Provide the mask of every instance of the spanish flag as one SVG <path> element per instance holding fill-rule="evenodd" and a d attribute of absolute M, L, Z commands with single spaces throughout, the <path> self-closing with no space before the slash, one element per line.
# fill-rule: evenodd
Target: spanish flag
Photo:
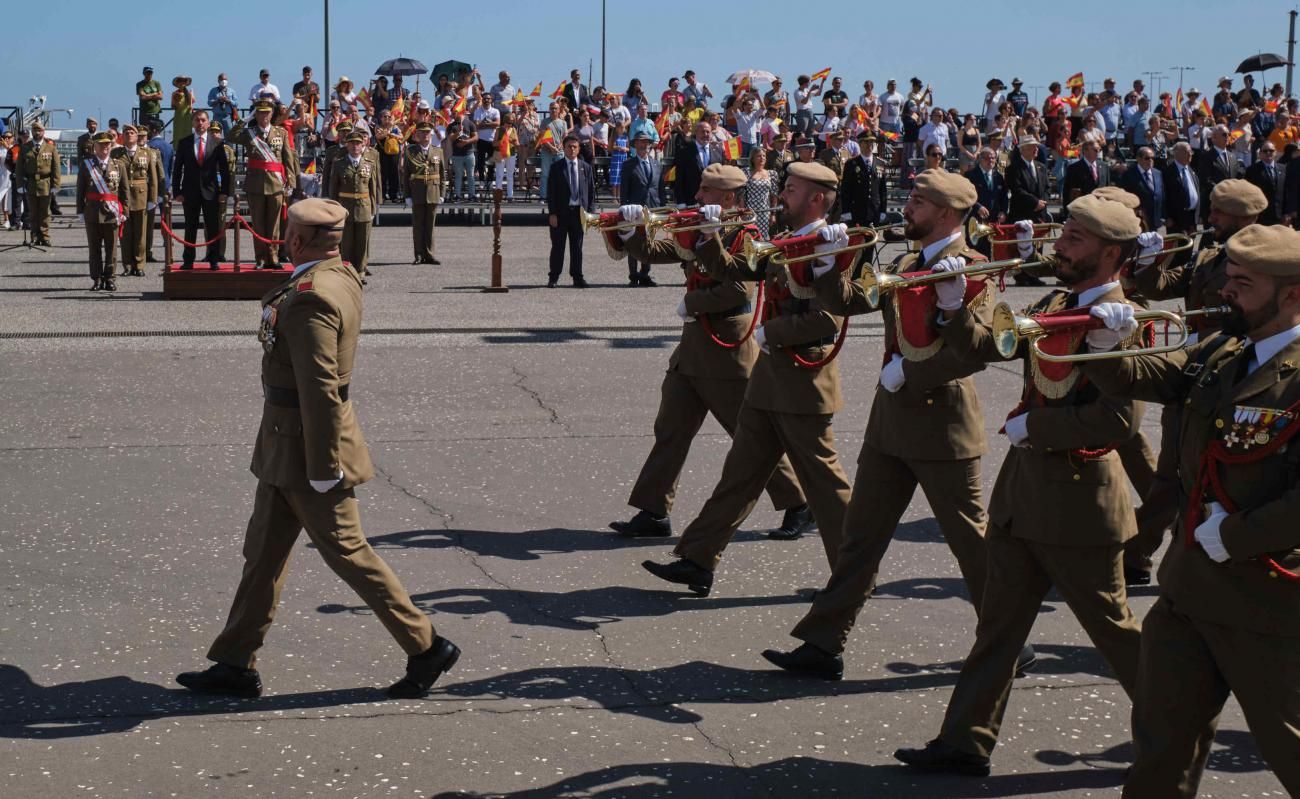
<path fill-rule="evenodd" d="M 860 125 L 865 125 L 868 120 L 868 115 L 865 110 L 858 106 L 854 106 L 853 111 L 853 119 Z"/>
<path fill-rule="evenodd" d="M 734 161 L 741 159 L 742 147 L 739 138 L 734 137 L 729 139 L 724 143 L 723 148 L 724 157 L 728 160 Z"/>
<path fill-rule="evenodd" d="M 1267 100 L 1264 104 L 1264 109 L 1265 113 L 1275 113 L 1279 106 L 1279 102 L 1271 100 Z"/>
<path fill-rule="evenodd" d="M 556 90 L 549 95 L 549 98 L 554 99 L 563 96 L 564 91 L 569 82 L 565 81 L 558 86 Z"/>
<path fill-rule="evenodd" d="M 676 169 L 675 165 L 669 167 L 667 171 L 664 174 L 664 182 L 671 182 L 675 180 L 676 174 Z"/>
<path fill-rule="evenodd" d="M 313 159 L 309 165 L 302 170 L 304 174 L 308 174 L 313 175 L 317 173 L 316 159 Z"/>
<path fill-rule="evenodd" d="M 554 141 L 554 137 L 553 130 L 548 126 L 546 130 L 541 135 L 538 140 L 538 144 L 553 143 Z"/>
<path fill-rule="evenodd" d="M 891 131 L 886 130 L 882 130 L 878 132 L 880 136 L 892 142 L 898 141 L 899 137 L 899 133 Z"/>
<path fill-rule="evenodd" d="M 532 90 L 528 96 L 531 97 L 539 97 L 541 94 L 543 84 L 540 81 Z"/>
<path fill-rule="evenodd" d="M 832 68 L 828 67 L 815 73 L 811 76 L 811 81 L 823 81 L 830 77 Z"/>
<path fill-rule="evenodd" d="M 1204 111 L 1207 117 L 1212 120 L 1213 116 L 1212 108 L 1207 98 L 1202 98 L 1199 108 Z"/>
<path fill-rule="evenodd" d="M 1245 129 L 1235 129 L 1229 132 L 1229 143 L 1232 144 L 1245 135 Z"/>
<path fill-rule="evenodd" d="M 460 96 L 451 109 L 453 114 L 458 116 L 466 112 L 467 105 L 467 98 L 463 96 Z"/>
<path fill-rule="evenodd" d="M 1081 71 L 1071 76 L 1066 80 L 1065 85 L 1070 88 L 1080 87 L 1084 87 L 1085 83 L 1084 79 L 1084 75 Z"/>
<path fill-rule="evenodd" d="M 516 94 L 509 104 L 520 106 L 525 104 L 526 98 L 521 89 L 517 90 Z"/>
<path fill-rule="evenodd" d="M 1175 114 L 1181 114 L 1184 103 L 1184 95 L 1181 87 L 1179 87 L 1176 92 L 1175 99 Z"/>
<path fill-rule="evenodd" d="M 738 94 L 752 89 L 752 83 L 749 76 L 745 76 L 736 84 L 735 91 Z"/>
<path fill-rule="evenodd" d="M 1066 148 L 1063 155 L 1067 158 L 1078 158 L 1081 150 L 1077 147 L 1072 147 L 1070 148 Z"/>

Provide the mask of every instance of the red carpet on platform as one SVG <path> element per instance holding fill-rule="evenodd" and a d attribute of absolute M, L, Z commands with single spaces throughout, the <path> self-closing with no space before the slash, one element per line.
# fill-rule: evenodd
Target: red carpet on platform
<path fill-rule="evenodd" d="M 283 268 L 274 270 L 258 270 L 251 264 L 241 263 L 238 272 L 231 262 L 220 263 L 217 270 L 212 270 L 207 262 L 197 260 L 191 269 L 181 269 L 179 263 L 175 263 L 163 274 L 163 294 L 165 299 L 259 299 L 289 277 L 293 269 L 293 265 L 285 264 Z"/>

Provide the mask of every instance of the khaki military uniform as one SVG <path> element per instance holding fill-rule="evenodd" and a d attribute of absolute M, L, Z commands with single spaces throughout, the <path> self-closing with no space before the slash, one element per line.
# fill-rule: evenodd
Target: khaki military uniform
<path fill-rule="evenodd" d="M 783 189 L 788 165 L 795 160 L 795 155 L 787 149 L 782 151 L 772 150 L 767 151 L 767 169 L 774 174 L 774 186 L 778 192 Z"/>
<path fill-rule="evenodd" d="M 971 375 L 985 368 L 983 362 L 966 358 L 938 338 L 928 343 L 900 338 L 900 308 L 887 298 L 881 309 L 885 331 L 886 364 L 895 353 L 904 356 L 905 383 L 896 393 L 877 387 L 861 452 L 838 561 L 829 581 L 791 635 L 829 652 L 842 652 L 859 613 L 876 584 L 880 564 L 918 485 L 925 493 L 945 539 L 956 558 L 977 614 L 984 591 L 986 565 L 984 535 L 986 519 L 981 494 L 980 458 L 987 450 L 982 411 Z M 835 314 L 856 315 L 873 311 L 862 288 L 845 273 L 833 268 L 815 281 L 823 306 Z M 905 254 L 896 265 L 896 272 L 926 272 L 945 256 L 961 256 L 972 262 L 986 260 L 958 239 L 923 261 L 920 253 Z M 986 322 L 991 310 L 988 287 L 971 301 L 972 312 Z M 933 318 L 939 313 L 931 302 L 926 309 L 908 309 Z"/>
<path fill-rule="evenodd" d="M 1127 694 L 1133 695 L 1138 667 L 1140 625 L 1127 606 L 1121 547 L 1135 532 L 1134 515 L 1122 466 L 1112 448 L 1139 428 L 1140 410 L 1134 401 L 1105 397 L 1073 367 L 1047 364 L 1027 354 L 1023 345 L 1019 354 L 1025 361 L 1025 386 L 1022 403 L 1011 415 L 1027 411 L 1028 446 L 1012 446 L 997 477 L 989 507 L 986 583 L 974 645 L 966 659 L 948 705 L 939 739 L 962 751 L 988 757 L 995 745 L 1014 678 L 1015 665 L 1048 591 L 1055 587 L 1108 663 Z M 966 309 L 941 328 L 945 344 L 981 362 L 1000 361 L 990 329 Z M 1030 315 L 1066 309 L 1069 292 L 1056 290 L 1027 311 Z M 1123 302 L 1123 290 L 1117 285 L 1094 302 Z M 1083 333 L 1070 345 L 1083 346 Z"/>
<path fill-rule="evenodd" d="M 1300 340 L 1295 340 L 1248 374 L 1243 342 L 1217 335 L 1189 349 L 1163 356 L 1142 356 L 1087 364 L 1083 371 L 1105 392 L 1181 407 L 1175 449 L 1181 498 L 1175 540 L 1159 567 L 1160 597 L 1144 619 L 1142 655 L 1132 719 L 1137 758 L 1124 789 L 1125 798 L 1195 796 L 1220 714 L 1229 693 L 1235 696 L 1263 756 L 1290 796 L 1300 794 L 1300 583 L 1282 571 L 1300 572 L 1300 447 L 1287 439 L 1300 423 Z M 1206 518 L 1205 505 L 1215 500 L 1231 512 L 1219 529 L 1230 559 L 1216 564 L 1189 533 Z M 1218 484 L 1209 484 L 1193 505 L 1211 446 L 1229 455 L 1232 462 L 1217 464 Z"/>
<path fill-rule="evenodd" d="M 838 181 L 842 184 L 844 163 L 848 160 L 847 155 L 843 148 L 837 149 L 826 147 L 817 156 L 818 161 L 832 170 L 835 174 Z M 835 200 L 827 214 L 827 223 L 838 223 L 842 211 L 841 192 L 837 192 Z"/>
<path fill-rule="evenodd" d="M 158 181 L 161 172 L 160 163 L 157 153 L 147 146 L 139 145 L 132 153 L 124 147 L 114 148 L 110 157 L 126 164 L 131 190 L 131 200 L 121 242 L 124 271 L 144 268 L 146 253 L 146 236 L 149 206 L 156 203 L 162 186 Z"/>
<path fill-rule="evenodd" d="M 24 189 L 28 213 L 29 227 L 32 231 L 37 243 L 50 243 L 50 221 L 52 197 L 61 186 L 61 157 L 54 142 L 43 138 L 39 146 L 30 141 L 23 145 L 19 153 L 15 174 L 15 185 Z"/>
<path fill-rule="evenodd" d="M 120 225 L 125 222 L 127 210 L 133 202 L 132 189 L 129 177 L 129 167 L 124 160 L 110 158 L 104 165 L 93 157 L 81 164 L 78 177 L 76 201 L 77 214 L 83 215 L 89 249 L 89 268 L 91 279 L 97 283 L 105 282 L 111 284 L 116 272 L 117 247 Z M 91 174 L 92 170 L 101 177 L 108 195 L 116 196 L 121 219 L 114 213 L 114 203 L 103 197 L 96 197 L 99 193 Z"/>
<path fill-rule="evenodd" d="M 369 243 L 374 215 L 381 198 L 379 171 L 377 165 L 363 155 L 354 166 L 346 155 L 334 164 L 327 193 L 328 197 L 337 201 L 348 210 L 340 252 L 344 261 L 351 264 L 358 272 L 365 273 L 367 268 Z"/>
<path fill-rule="evenodd" d="M 355 590 L 409 656 L 428 650 L 435 635 L 427 616 L 417 609 L 388 565 L 372 550 L 361 528 L 354 487 L 371 479 L 374 471 L 349 392 L 362 316 L 361 284 L 355 272 L 335 257 L 308 268 L 263 298 L 262 369 L 265 403 L 250 470 L 259 478 L 253 510 L 245 537 L 243 574 L 225 627 L 211 646 L 207 657 L 217 662 L 251 669 L 273 619 L 296 536 L 304 529 L 328 566 Z M 341 475 L 341 481 L 323 494 L 313 489 L 309 481 L 329 481 Z"/>
<path fill-rule="evenodd" d="M 87 132 L 80 135 L 77 140 L 77 145 L 78 163 L 88 160 L 94 157 L 94 148 L 92 138 L 94 134 Z"/>
<path fill-rule="evenodd" d="M 296 156 L 288 133 L 281 126 L 271 125 L 264 134 L 258 127 L 246 127 L 242 119 L 230 132 L 229 141 L 244 148 L 246 170 L 243 185 L 244 194 L 248 197 L 251 225 L 258 235 L 271 240 L 279 240 L 281 236 L 281 218 L 287 195 L 297 186 Z M 268 244 L 254 238 L 255 261 L 257 266 L 273 266 L 279 263 L 279 244 Z M 265 160 L 254 143 L 255 138 L 264 142 L 270 150 L 271 157 Z"/>
<path fill-rule="evenodd" d="M 746 338 L 752 317 L 752 285 L 735 280 L 717 281 L 700 271 L 695 262 L 681 264 L 687 278 L 686 308 L 693 320 L 683 324 L 682 337 L 673 352 L 661 388 L 661 400 L 654 424 L 655 441 L 627 501 L 630 506 L 658 515 L 668 515 L 672 510 L 679 479 L 692 443 L 708 413 L 733 437 L 750 374 L 760 351 L 752 336 Z M 784 510 L 804 505 L 805 499 L 788 460 L 783 454 L 765 487 L 775 509 Z M 648 240 L 640 227 L 623 245 L 630 256 L 643 263 L 682 263 L 669 241 L 661 239 Z M 732 250 L 743 233 L 737 228 L 725 237 L 723 245 Z M 711 336 L 728 343 L 744 342 L 730 349 L 715 342 Z"/>
<path fill-rule="evenodd" d="M 784 273 L 765 277 L 767 262 L 759 264 L 760 272 L 750 272 L 743 259 L 731 254 L 716 233 L 697 249 L 698 263 L 717 281 L 766 279 L 766 310 L 764 328 L 769 353 L 760 352 L 754 364 L 720 479 L 696 519 L 684 531 L 674 553 L 703 568 L 713 571 L 732 536 L 750 513 L 785 453 L 817 522 L 829 565 L 835 565 L 851 488 L 839 461 L 832 426 L 833 415 L 842 405 L 837 361 L 812 369 L 803 368 L 794 361 L 795 353 L 808 362 L 819 362 L 831 353 L 843 320 L 826 311 L 816 299 L 793 298 Z"/>
<path fill-rule="evenodd" d="M 229 191 L 233 191 L 235 184 L 235 175 L 236 155 L 233 147 L 223 141 L 221 146 L 224 148 L 227 168 L 225 173 L 221 175 L 221 185 Z M 215 226 L 217 231 L 226 230 L 229 195 L 222 195 L 217 198 Z M 228 236 L 220 239 L 215 245 L 218 262 L 225 262 L 227 253 Z"/>
<path fill-rule="evenodd" d="M 418 143 L 410 143 L 406 148 L 402 174 L 402 187 L 404 195 L 412 200 L 412 230 L 415 259 L 417 263 L 428 263 L 435 259 L 435 242 L 434 237 L 437 207 L 442 200 L 442 186 L 444 175 L 442 148 L 430 146 L 426 152 Z"/>
<path fill-rule="evenodd" d="M 320 184 L 323 188 L 322 195 L 327 191 L 333 167 L 340 161 L 347 158 L 347 152 L 344 144 L 340 143 L 326 148 L 321 158 L 320 172 Z M 370 146 L 363 151 L 363 156 L 371 161 L 378 170 L 380 161 L 378 151 Z M 379 178 L 382 192 L 382 172 Z"/>

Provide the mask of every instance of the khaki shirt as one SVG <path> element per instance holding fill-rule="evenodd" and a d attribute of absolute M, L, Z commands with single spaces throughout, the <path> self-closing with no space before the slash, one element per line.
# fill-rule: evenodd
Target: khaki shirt
<path fill-rule="evenodd" d="M 1222 291 L 1227 282 L 1227 255 L 1226 246 L 1214 245 L 1204 249 L 1188 264 L 1161 270 L 1152 265 L 1135 273 L 1134 278 L 1137 287 L 1145 297 L 1156 300 L 1183 299 L 1188 310 L 1224 305 Z M 1203 337 L 1218 331 L 1221 327 L 1221 319 L 1210 316 L 1198 316 L 1189 320 L 1192 329 Z"/>
<path fill-rule="evenodd" d="M 271 125 L 265 136 L 257 126 L 247 127 L 242 119 L 230 132 L 229 141 L 244 148 L 246 171 L 243 186 L 246 195 L 273 195 L 286 193 L 297 186 L 297 159 L 287 132 L 279 125 Z M 253 141 L 256 137 L 266 143 L 271 153 L 270 162 L 279 163 L 283 170 L 283 177 L 276 171 L 249 166 L 248 162 L 262 161 L 263 157 Z"/>
<path fill-rule="evenodd" d="M 147 204 L 156 201 L 159 190 L 158 178 L 161 170 L 156 152 L 144 145 L 138 145 L 133 155 L 124 147 L 119 147 L 112 150 L 111 157 L 124 163 L 127 168 L 128 179 L 131 185 L 131 203 L 127 210 L 134 212 L 146 210 Z"/>
<path fill-rule="evenodd" d="M 351 220 L 358 222 L 370 222 L 381 199 L 378 166 L 365 156 L 360 157 L 356 166 L 352 166 L 349 156 L 345 155 L 337 160 L 332 169 L 327 197 L 337 201 L 348 209 Z"/>
<path fill-rule="evenodd" d="M 411 143 L 406 148 L 403 164 L 402 181 L 404 194 L 412 199 L 414 205 L 439 204 L 442 200 L 442 186 L 444 171 L 442 151 L 440 147 L 430 146 L 427 153 L 417 143 Z"/>
<path fill-rule="evenodd" d="M 44 197 L 56 193 L 61 184 L 61 157 L 54 142 L 44 138 L 39 147 L 33 142 L 28 142 L 21 148 L 16 166 L 15 179 L 18 185 L 25 188 L 29 196 Z"/>
<path fill-rule="evenodd" d="M 81 164 L 78 176 L 76 203 L 77 214 L 84 214 L 86 221 L 103 224 L 118 224 L 110 203 L 99 200 L 90 199 L 88 195 L 99 193 L 91 177 L 91 170 L 101 173 L 109 193 L 117 196 L 124 214 L 129 210 L 134 199 L 129 178 L 129 167 L 124 160 L 110 158 L 101 172 L 99 159 L 93 157 Z"/>

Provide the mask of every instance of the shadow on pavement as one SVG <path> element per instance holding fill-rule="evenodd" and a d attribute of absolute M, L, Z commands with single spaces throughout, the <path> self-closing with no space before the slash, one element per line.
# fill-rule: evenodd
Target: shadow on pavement
<path fill-rule="evenodd" d="M 497 557 L 512 560 L 537 560 L 545 555 L 584 552 L 595 552 L 646 547 L 662 547 L 674 538 L 627 538 L 608 530 L 598 531 L 557 528 L 526 531 L 493 531 L 426 529 L 399 532 L 369 537 L 372 547 L 377 550 L 407 548 L 461 548 L 482 556 Z M 740 533 L 732 541 L 755 540 L 760 537 L 758 533 Z"/>
<path fill-rule="evenodd" d="M 1219 730 L 1216 734 L 1213 747 L 1208 762 L 1208 769 L 1225 773 L 1243 773 L 1263 771 L 1269 769 L 1259 751 L 1253 736 L 1246 730 Z M 1075 754 L 1058 750 L 1043 750 L 1035 754 L 1035 759 L 1047 765 L 1061 767 L 1077 763 L 1097 768 L 1112 765 L 1128 766 L 1135 758 L 1134 748 L 1130 741 L 1096 753 Z"/>

